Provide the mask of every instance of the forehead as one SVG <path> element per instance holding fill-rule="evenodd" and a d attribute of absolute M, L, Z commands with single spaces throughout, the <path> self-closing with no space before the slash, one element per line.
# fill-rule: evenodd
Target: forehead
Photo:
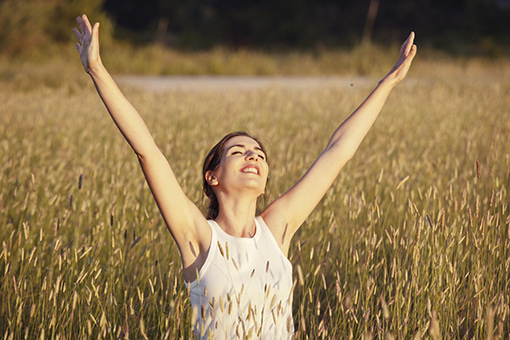
<path fill-rule="evenodd" d="M 227 150 L 231 147 L 237 145 L 241 145 L 246 147 L 247 148 L 256 148 L 261 149 L 261 147 L 258 142 L 257 142 L 253 139 L 247 136 L 236 136 L 231 138 L 225 143 L 224 148 L 226 150 Z"/>

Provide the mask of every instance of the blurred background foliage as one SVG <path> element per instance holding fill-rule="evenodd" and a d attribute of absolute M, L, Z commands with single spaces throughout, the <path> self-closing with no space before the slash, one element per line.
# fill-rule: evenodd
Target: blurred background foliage
<path fill-rule="evenodd" d="M 0 54 L 14 56 L 30 53 L 43 53 L 51 49 L 56 45 L 67 44 L 73 39 L 71 28 L 75 26 L 77 13 L 89 13 L 94 19 L 102 22 L 102 40 L 113 36 L 113 27 L 107 14 L 103 9 L 105 1 L 103 0 L 0 0 Z"/>
<path fill-rule="evenodd" d="M 78 14 L 87 13 L 92 20 L 102 22 L 102 36 L 111 36 L 137 43 L 148 43 L 156 41 L 173 47 L 201 49 L 216 46 L 259 48 L 313 48 L 345 46 L 349 47 L 361 42 L 362 38 L 379 43 L 398 42 L 412 29 L 419 32 L 420 40 L 437 48 L 453 51 L 460 45 L 469 46 L 487 46 L 490 40 L 496 46 L 502 38 L 508 44 L 510 32 L 510 1 L 506 0 L 362 0 L 294 0 L 265 0 L 251 1 L 225 0 L 187 1 L 165 0 L 0 0 L 0 41 L 2 53 L 18 53 L 53 42 L 67 43 L 74 39 L 70 33 Z"/>
<path fill-rule="evenodd" d="M 265 0 L 251 1 L 229 0 L 39 0 L 0 0 L 0 65 L 22 60 L 46 62 L 48 58 L 66 60 L 74 47 L 75 38 L 71 30 L 78 15 L 85 13 L 94 21 L 101 21 L 101 40 L 103 49 L 110 49 L 107 55 L 116 61 L 112 71 L 169 74 L 181 73 L 190 74 L 204 73 L 233 74 L 243 73 L 243 70 L 230 70 L 227 64 L 232 58 L 246 60 L 254 55 L 256 65 L 270 60 L 263 55 L 271 55 L 271 63 L 251 68 L 248 74 L 274 74 L 283 65 L 279 59 L 296 58 L 291 53 L 299 53 L 303 63 L 317 65 L 321 62 L 330 63 L 331 57 L 323 57 L 328 54 L 349 51 L 352 55 L 361 54 L 382 55 L 399 45 L 411 30 L 416 30 L 422 57 L 425 51 L 435 51 L 435 57 L 453 56 L 476 57 L 501 60 L 508 56 L 510 43 L 510 0 L 317 0 Z M 306 74 L 336 72 L 327 65 L 315 66 L 301 72 Z M 359 68 L 362 72 L 375 61 L 366 59 Z M 159 63 L 157 67 L 146 63 L 148 57 Z M 211 66 L 202 67 L 205 58 Z M 169 60 L 174 62 L 179 66 L 169 66 Z M 3 72 L 0 78 L 8 78 Z"/>
<path fill-rule="evenodd" d="M 456 52 L 462 47 L 487 48 L 491 40 L 496 48 L 496 40 L 505 39 L 507 43 L 510 31 L 510 1 L 494 0 L 350 0 L 268 0 L 248 1 L 230 0 L 184 1 L 152 0 L 141 1 L 133 0 L 105 0 L 104 9 L 116 24 L 116 33 L 119 37 L 132 39 L 134 31 L 142 41 L 156 40 L 178 47 L 199 48 L 221 45 L 234 47 L 269 48 L 294 48 L 351 47 L 363 41 L 383 44 L 400 42 L 411 29 L 419 32 L 420 40 L 435 48 Z"/>

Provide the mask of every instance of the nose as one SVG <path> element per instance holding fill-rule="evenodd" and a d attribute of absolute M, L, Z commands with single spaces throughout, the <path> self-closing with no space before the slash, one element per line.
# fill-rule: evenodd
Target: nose
<path fill-rule="evenodd" d="M 246 154 L 246 159 L 249 160 L 253 160 L 258 161 L 258 158 L 256 152 L 249 150 L 248 150 Z"/>

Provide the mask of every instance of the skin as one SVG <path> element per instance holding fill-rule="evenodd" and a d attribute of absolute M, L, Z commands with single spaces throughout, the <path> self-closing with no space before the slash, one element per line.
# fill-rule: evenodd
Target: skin
<path fill-rule="evenodd" d="M 246 136 L 237 136 L 227 141 L 221 161 L 217 169 L 206 173 L 206 179 L 213 189 L 219 202 L 220 208 L 216 221 L 229 235 L 240 237 L 253 237 L 255 229 L 254 218 L 256 209 L 257 199 L 264 192 L 268 175 L 268 166 L 265 160 L 265 156 L 257 142 Z M 257 173 L 246 172 L 255 168 Z"/>
<path fill-rule="evenodd" d="M 111 117 L 137 156 L 146 179 L 166 224 L 180 251 L 185 281 L 193 281 L 207 258 L 211 239 L 211 230 L 205 217 L 192 201 L 187 197 L 178 183 L 170 164 L 155 143 L 143 119 L 122 93 L 102 63 L 99 50 L 99 23 L 91 25 L 86 15 L 77 18 L 78 28 L 73 29 L 78 41 L 76 46 L 85 70 L 90 76 Z M 394 66 L 359 107 L 336 129 L 323 151 L 301 179 L 285 193 L 263 210 L 261 215 L 274 236 L 283 253 L 287 255 L 293 236 L 330 187 L 344 165 L 351 159 L 376 119 L 393 88 L 405 78 L 417 51 L 417 47 L 413 44 L 415 35 L 413 31 L 401 47 L 399 58 Z M 268 166 L 257 142 L 248 137 L 240 136 L 228 140 L 218 168 L 205 174 L 218 199 L 220 208 L 216 221 L 223 230 L 232 236 L 251 237 L 256 233 L 254 221 L 257 199 L 265 190 L 268 173 Z M 246 172 L 247 169 L 257 169 L 257 173 Z"/>

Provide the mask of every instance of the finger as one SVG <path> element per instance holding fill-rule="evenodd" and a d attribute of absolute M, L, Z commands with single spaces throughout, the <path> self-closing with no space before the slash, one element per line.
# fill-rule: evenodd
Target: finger
<path fill-rule="evenodd" d="M 96 22 L 93 27 L 92 32 L 93 39 L 97 44 L 99 40 L 99 31 L 100 23 L 98 22 Z"/>
<path fill-rule="evenodd" d="M 417 46 L 413 44 L 404 62 L 404 67 L 408 70 L 410 67 L 417 52 Z M 407 71 L 406 72 L 407 74 Z"/>
<path fill-rule="evenodd" d="M 411 49 L 408 55 L 408 58 L 412 61 L 416 55 L 417 51 L 417 46 L 413 44 L 411 47 Z"/>
<path fill-rule="evenodd" d="M 82 16 L 82 20 L 84 24 L 88 31 L 88 32 L 92 32 L 92 27 L 88 18 L 86 15 L 87 14 L 83 14 Z"/>
<path fill-rule="evenodd" d="M 406 51 L 409 41 L 411 37 L 411 33 L 402 44 L 400 50 L 401 57 L 402 55 L 406 55 Z"/>
<path fill-rule="evenodd" d="M 403 53 L 406 57 L 409 53 L 413 44 L 415 35 L 413 31 L 411 31 L 411 32 L 406 40 L 402 46 L 401 53 L 403 52 Z"/>
<path fill-rule="evenodd" d="M 80 32 L 80 35 L 84 35 L 81 33 L 84 32 L 83 27 L 83 21 L 81 17 L 77 17 L 76 20 L 78 26 L 79 27 L 75 29 L 79 32 Z"/>
<path fill-rule="evenodd" d="M 81 33 L 82 37 L 86 35 L 89 31 L 87 28 L 86 24 L 80 17 L 80 20 L 78 22 L 79 27 L 78 28 Z"/>
<path fill-rule="evenodd" d="M 93 36 L 96 37 L 98 36 L 100 24 L 99 22 L 96 22 L 93 27 L 92 30 Z"/>
<path fill-rule="evenodd" d="M 77 28 L 73 28 L 73 32 L 77 38 L 77 39 L 81 41 L 83 35 L 79 31 Z"/>
<path fill-rule="evenodd" d="M 412 30 L 411 32 L 407 40 L 408 40 L 406 48 L 406 55 L 408 55 L 411 49 L 414 44 L 415 33 Z"/>
<path fill-rule="evenodd" d="M 79 53 L 81 54 L 81 45 L 78 43 L 76 43 L 75 46 Z"/>

